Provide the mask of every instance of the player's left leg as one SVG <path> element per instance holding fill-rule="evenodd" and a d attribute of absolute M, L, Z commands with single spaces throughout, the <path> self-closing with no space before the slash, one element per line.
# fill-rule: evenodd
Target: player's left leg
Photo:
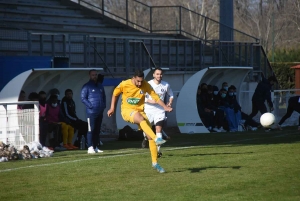
<path fill-rule="evenodd" d="M 163 128 L 166 117 L 165 116 L 165 112 L 163 111 L 159 112 L 157 112 L 155 113 L 153 118 L 154 120 L 156 136 L 159 138 L 162 138 L 162 128 Z M 160 150 L 160 146 L 157 146 L 158 153 L 158 157 L 159 159 L 162 155 L 161 151 Z"/>

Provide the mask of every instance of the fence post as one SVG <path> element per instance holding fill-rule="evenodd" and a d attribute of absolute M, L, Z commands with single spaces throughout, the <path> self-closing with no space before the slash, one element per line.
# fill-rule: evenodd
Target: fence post
<path fill-rule="evenodd" d="M 286 103 L 285 101 L 286 105 L 286 109 L 288 106 L 288 101 L 291 96 L 290 92 L 289 90 L 286 94 L 286 101 L 285 99 Z"/>

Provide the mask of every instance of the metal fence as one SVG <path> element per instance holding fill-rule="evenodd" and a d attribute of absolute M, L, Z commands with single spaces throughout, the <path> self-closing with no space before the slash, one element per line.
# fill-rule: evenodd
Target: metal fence
<path fill-rule="evenodd" d="M 4 142 L 4 143 L 12 145 L 18 149 L 22 149 L 24 145 L 34 141 L 39 141 L 39 116 L 38 103 L 34 101 L 34 109 L 18 109 L 18 103 L 0 103 L 0 141 Z M 33 104 L 28 102 L 23 104 Z"/>

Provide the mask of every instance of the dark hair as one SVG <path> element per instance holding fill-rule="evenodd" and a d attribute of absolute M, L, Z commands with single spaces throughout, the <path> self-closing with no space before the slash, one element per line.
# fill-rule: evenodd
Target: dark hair
<path fill-rule="evenodd" d="M 29 100 L 38 99 L 39 99 L 39 95 L 35 92 L 31 92 L 28 97 Z"/>
<path fill-rule="evenodd" d="M 217 86 L 213 86 L 213 90 L 215 91 L 219 91 L 219 90 Z"/>
<path fill-rule="evenodd" d="M 223 86 L 225 84 L 229 85 L 228 84 L 227 82 L 223 82 L 222 85 Z"/>
<path fill-rule="evenodd" d="M 207 85 L 208 92 L 209 91 L 213 91 L 213 86 L 211 85 Z"/>
<path fill-rule="evenodd" d="M 268 79 L 268 81 L 270 81 L 277 82 L 276 77 L 274 76 L 270 76 Z"/>
<path fill-rule="evenodd" d="M 199 86 L 201 86 L 201 88 L 206 85 L 207 87 L 207 84 L 205 83 L 203 83 Z"/>
<path fill-rule="evenodd" d="M 232 85 L 227 89 L 230 90 L 231 89 L 236 90 L 236 87 L 233 85 Z"/>
<path fill-rule="evenodd" d="M 41 91 L 37 94 L 42 95 L 46 95 L 46 92 L 45 91 Z"/>
<path fill-rule="evenodd" d="M 65 91 L 65 95 L 70 92 L 73 94 L 72 90 L 70 89 L 66 89 Z"/>
<path fill-rule="evenodd" d="M 50 90 L 49 93 L 51 95 L 56 95 L 56 94 L 60 95 L 60 93 L 58 89 L 56 88 L 54 88 Z"/>
<path fill-rule="evenodd" d="M 94 71 L 98 71 L 96 69 L 93 69 L 89 70 L 89 76 L 91 72 Z"/>
<path fill-rule="evenodd" d="M 55 99 L 58 99 L 57 95 L 54 94 L 50 96 L 49 100 L 51 101 Z"/>
<path fill-rule="evenodd" d="M 22 93 L 25 94 L 25 92 L 26 91 L 22 90 L 20 92 L 21 95 Z"/>
<path fill-rule="evenodd" d="M 162 71 L 163 73 L 163 71 L 160 67 L 156 67 L 153 72 L 153 73 L 157 70 Z"/>
<path fill-rule="evenodd" d="M 140 77 L 144 78 L 144 72 L 143 71 L 138 69 L 138 70 L 135 71 L 134 76 L 135 77 Z"/>

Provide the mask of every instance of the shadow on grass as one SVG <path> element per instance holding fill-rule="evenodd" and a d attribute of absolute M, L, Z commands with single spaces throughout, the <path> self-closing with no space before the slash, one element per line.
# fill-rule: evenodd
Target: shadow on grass
<path fill-rule="evenodd" d="M 190 168 L 174 171 L 172 172 L 183 172 L 190 171 L 190 173 L 201 173 L 199 172 L 204 171 L 210 169 L 237 169 L 237 170 L 241 168 L 241 166 L 218 166 L 220 167 L 216 166 L 207 166 L 209 167 L 194 168 Z"/>
<path fill-rule="evenodd" d="M 177 157 L 181 157 L 179 156 L 184 157 L 188 157 L 203 156 L 209 156 L 213 155 L 211 156 L 218 155 L 230 155 L 245 154 L 251 154 L 255 152 L 245 152 L 243 153 L 217 153 L 201 154 L 188 154 L 190 155 L 184 154 L 185 155 L 176 154 L 176 156 Z M 169 157 L 175 156 L 175 155 L 171 154 L 166 155 L 169 156 L 171 156 Z"/>
<path fill-rule="evenodd" d="M 177 128 L 170 128 L 166 130 L 167 134 L 171 137 L 163 147 L 167 148 L 178 147 L 201 146 L 213 146 L 217 145 L 222 146 L 234 146 L 257 145 L 282 144 L 283 143 L 295 143 L 300 142 L 300 131 L 297 130 L 297 127 L 285 127 L 283 131 L 277 130 L 273 130 L 266 133 L 264 129 L 260 129 L 256 131 L 252 131 L 231 133 L 216 133 L 194 134 L 181 134 Z M 118 141 L 117 138 L 114 140 L 105 142 L 101 149 L 106 150 L 128 149 L 131 148 L 140 148 L 142 149 L 141 145 L 142 141 Z"/>

